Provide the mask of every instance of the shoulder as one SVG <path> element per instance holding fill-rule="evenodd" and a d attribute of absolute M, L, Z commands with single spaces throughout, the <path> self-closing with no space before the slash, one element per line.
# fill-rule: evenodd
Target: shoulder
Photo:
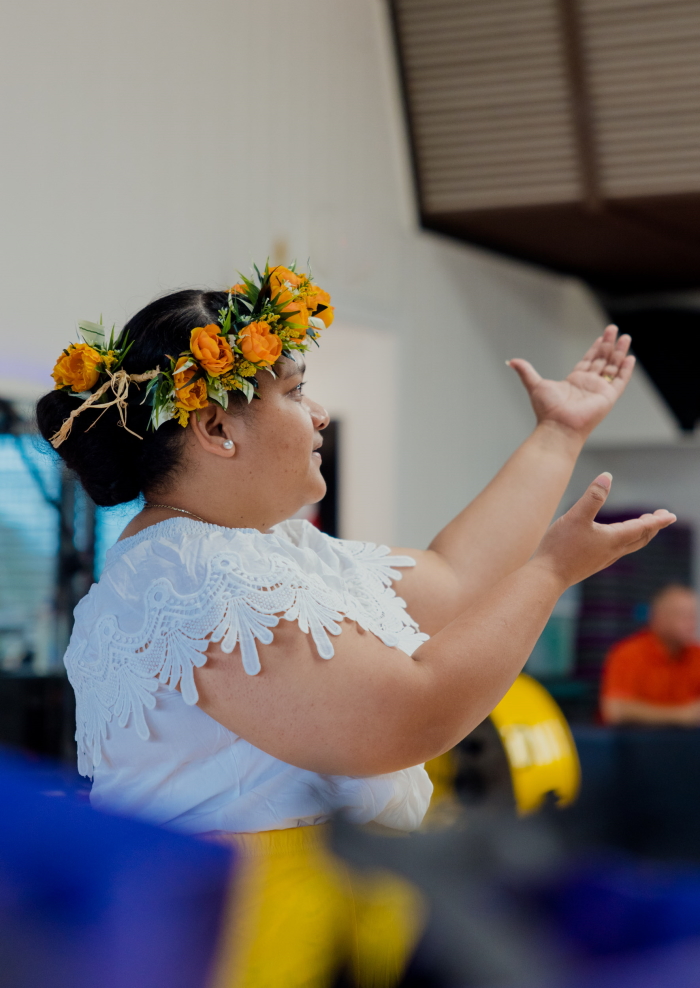
<path fill-rule="evenodd" d="M 255 529 L 231 529 L 183 518 L 174 518 L 161 522 L 115 544 L 108 552 L 100 584 L 117 585 L 121 591 L 130 586 L 138 593 L 142 592 L 143 585 L 159 577 L 170 579 L 181 592 L 185 592 L 212 571 L 218 571 L 264 575 L 269 568 L 269 557 L 284 555 L 290 557 L 291 544 L 273 534 L 264 534 Z"/>
<path fill-rule="evenodd" d="M 241 549 L 261 542 L 265 536 L 253 529 L 230 529 L 185 518 L 171 518 L 148 527 L 136 534 L 121 540 L 108 550 L 105 571 L 121 560 L 133 563 L 137 559 L 150 558 L 163 560 L 163 564 L 189 557 L 202 557 L 228 547 Z"/>
<path fill-rule="evenodd" d="M 108 722 L 115 718 L 122 727 L 132 718 L 140 738 L 150 736 L 143 710 L 154 707 L 157 684 L 180 690 L 184 703 L 195 704 L 198 698 L 193 671 L 206 663 L 210 645 L 229 655 L 237 648 L 245 673 L 255 676 L 261 669 L 257 644 L 270 645 L 282 619 L 312 638 L 319 656 L 329 660 L 335 652 L 330 638 L 340 635 L 343 617 L 376 635 L 383 643 L 411 654 L 423 639 L 390 585 L 394 565 L 404 562 L 390 557 L 388 548 L 330 539 L 304 523 L 288 522 L 269 533 L 246 529 L 226 529 L 184 519 L 174 519 L 157 524 L 117 544 L 110 552 L 101 579 L 79 605 L 65 664 L 76 695 L 81 766 L 98 764 Z"/>
<path fill-rule="evenodd" d="M 235 630 L 236 641 L 242 633 L 265 638 L 278 619 L 272 615 L 283 613 L 289 605 L 289 585 L 299 582 L 299 560 L 291 557 L 292 547 L 274 536 L 250 529 L 229 529 L 180 518 L 163 521 L 117 543 L 109 550 L 102 576 L 76 608 L 74 629 L 66 659 L 69 673 L 82 644 L 87 643 L 95 654 L 122 648 L 133 655 L 146 648 L 150 655 L 167 650 L 177 640 L 191 652 L 204 653 L 210 637 L 228 622 Z M 256 659 L 250 654 L 251 672 L 257 669 Z M 191 654 L 196 664 L 202 656 Z"/>
<path fill-rule="evenodd" d="M 325 534 L 307 521 L 298 519 L 291 519 L 274 527 L 271 532 L 300 549 L 305 550 L 315 555 L 335 569 L 340 569 L 347 577 L 352 569 L 366 569 L 374 573 L 386 583 L 401 579 L 401 569 L 416 566 L 415 559 L 407 555 L 391 555 L 392 551 L 388 546 L 364 541 L 340 539 Z"/>

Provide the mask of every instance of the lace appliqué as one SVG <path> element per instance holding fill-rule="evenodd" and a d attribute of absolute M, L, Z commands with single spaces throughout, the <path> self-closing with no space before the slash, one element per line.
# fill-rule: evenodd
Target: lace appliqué
<path fill-rule="evenodd" d="M 78 622 L 64 661 L 75 692 L 79 772 L 89 776 L 100 762 L 102 744 L 111 720 L 124 728 L 131 719 L 140 738 L 148 739 L 149 731 L 143 711 L 155 707 L 158 684 L 180 689 L 185 703 L 194 704 L 199 700 L 192 670 L 205 664 L 209 641 L 220 643 L 223 652 L 231 653 L 239 643 L 243 668 L 252 676 L 261 670 L 256 641 L 269 645 L 280 618 L 297 622 L 302 631 L 311 634 L 321 657 L 329 660 L 335 652 L 329 635 L 339 636 L 343 617 L 356 622 L 388 645 L 411 654 L 427 636 L 420 633 L 390 583 L 402 576 L 394 567 L 416 565 L 410 557 L 390 557 L 388 547 L 329 539 L 319 534 L 340 564 L 340 574 L 324 575 L 317 554 L 312 552 L 316 565 L 302 566 L 297 558 L 288 558 L 283 538 L 259 552 L 259 546 L 247 545 L 244 552 L 227 547 L 211 556 L 199 588 L 191 594 L 179 594 L 167 578 L 157 578 L 147 589 L 143 603 L 144 622 L 132 635 L 122 630 L 115 613 L 103 613 L 83 635 Z"/>

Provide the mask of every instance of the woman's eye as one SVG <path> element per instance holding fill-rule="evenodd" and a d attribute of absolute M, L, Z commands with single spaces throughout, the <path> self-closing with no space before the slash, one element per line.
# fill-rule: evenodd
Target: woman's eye
<path fill-rule="evenodd" d="M 302 396 L 303 394 L 304 382 L 302 382 L 294 388 L 292 392 L 296 397 Z"/>

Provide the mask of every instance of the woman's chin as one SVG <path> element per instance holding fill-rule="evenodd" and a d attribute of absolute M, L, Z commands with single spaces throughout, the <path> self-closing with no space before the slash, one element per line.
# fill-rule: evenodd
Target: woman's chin
<path fill-rule="evenodd" d="M 322 500 L 326 493 L 327 489 L 326 483 L 320 475 L 318 475 L 315 483 L 309 493 L 309 497 L 305 504 L 315 504 Z"/>

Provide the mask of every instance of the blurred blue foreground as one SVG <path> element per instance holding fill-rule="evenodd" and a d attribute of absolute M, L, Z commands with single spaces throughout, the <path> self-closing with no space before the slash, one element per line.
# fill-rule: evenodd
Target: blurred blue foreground
<path fill-rule="evenodd" d="M 635 854 L 574 839 L 559 810 L 522 822 L 499 812 L 469 811 L 458 825 L 445 832 L 416 834 L 400 841 L 335 822 L 335 851 L 357 868 L 387 867 L 411 880 L 424 894 L 431 911 L 423 938 L 401 988 L 528 988 L 694 988 L 700 984 L 700 862 L 647 861 Z M 0 988 L 210 988 L 220 928 L 233 873 L 232 853 L 224 847 L 176 835 L 139 822 L 97 814 L 88 804 L 86 791 L 76 777 L 55 767 L 2 756 L 0 768 Z"/>
<path fill-rule="evenodd" d="M 8 988 L 189 988 L 204 988 L 210 982 L 220 921 L 230 879 L 232 856 L 227 849 L 164 831 L 144 824 L 96 813 L 58 769 L 28 766 L 8 757 L 0 757 L 0 983 Z"/>

